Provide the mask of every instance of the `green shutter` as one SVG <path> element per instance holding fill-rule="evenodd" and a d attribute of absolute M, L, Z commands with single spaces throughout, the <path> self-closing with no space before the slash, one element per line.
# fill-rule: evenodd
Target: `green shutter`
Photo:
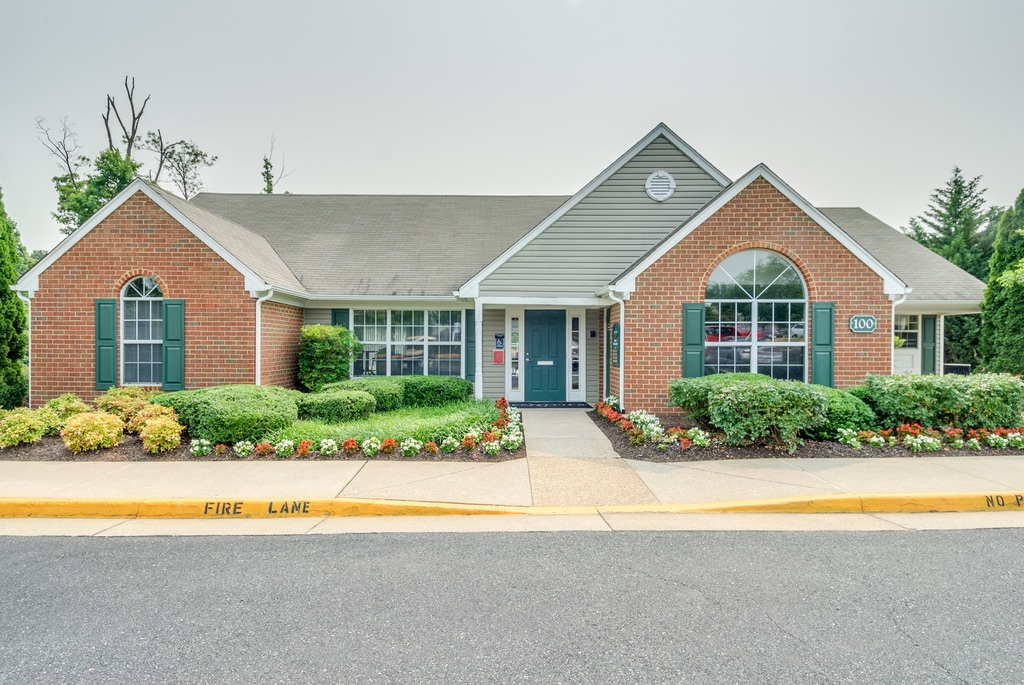
<path fill-rule="evenodd" d="M 828 302 L 818 302 L 811 305 L 811 365 L 812 373 L 811 382 L 823 386 L 834 387 L 834 322 L 835 318 L 834 303 Z"/>
<path fill-rule="evenodd" d="M 936 374 L 937 370 L 937 321 L 935 315 L 923 315 L 921 319 L 922 352 L 921 371 L 922 374 Z"/>
<path fill-rule="evenodd" d="M 349 314 L 350 310 L 347 308 L 342 309 L 331 309 L 331 326 L 341 326 L 347 329 L 350 328 L 349 319 Z"/>
<path fill-rule="evenodd" d="M 176 391 L 185 389 L 184 372 L 184 346 L 185 328 L 184 299 L 163 299 L 163 306 L 162 387 L 166 391 Z"/>
<path fill-rule="evenodd" d="M 610 388 L 610 362 L 611 360 L 610 347 L 611 308 L 604 309 L 604 348 L 605 352 L 604 365 L 604 381 L 603 386 L 605 398 L 611 395 Z"/>
<path fill-rule="evenodd" d="M 95 386 L 97 390 L 105 390 L 116 385 L 117 381 L 117 316 L 118 300 L 111 298 L 97 298 L 94 303 L 95 317 Z"/>
<path fill-rule="evenodd" d="M 705 323 L 705 306 L 701 304 L 683 304 L 683 349 L 682 372 L 683 377 L 688 378 L 703 377 L 705 370 L 704 366 L 705 352 L 704 347 L 705 337 L 704 333 Z"/>
<path fill-rule="evenodd" d="M 464 340 L 465 338 L 465 379 L 475 382 L 476 337 L 475 322 L 475 310 L 468 308 L 465 312 Z"/>

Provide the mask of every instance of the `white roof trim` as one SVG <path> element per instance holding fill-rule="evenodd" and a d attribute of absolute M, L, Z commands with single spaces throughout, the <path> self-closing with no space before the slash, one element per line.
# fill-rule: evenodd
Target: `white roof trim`
<path fill-rule="evenodd" d="M 540 234 L 563 216 L 655 140 L 658 136 L 663 136 L 687 156 L 704 171 L 724 187 L 731 183 L 728 178 L 672 131 L 663 123 L 659 123 L 655 128 L 623 154 L 608 167 L 528 233 L 510 247 L 463 285 L 456 293 L 460 297 L 474 298 L 478 296 L 480 283 Z"/>
<path fill-rule="evenodd" d="M 635 287 L 635 281 L 637 277 L 712 216 L 758 178 L 763 178 L 805 213 L 883 280 L 883 292 L 888 295 L 900 295 L 910 292 L 911 288 L 820 211 L 812 205 L 766 166 L 762 162 L 730 186 L 678 228 L 632 267 L 606 287 L 610 290 L 631 292 Z"/>
<path fill-rule="evenodd" d="M 82 225 L 60 243 L 41 260 L 25 273 L 15 286 L 16 290 L 29 292 L 31 296 L 39 288 L 38 281 L 39 275 L 49 267 L 134 194 L 141 191 L 156 204 L 244 276 L 245 289 L 251 291 L 267 290 L 271 286 L 181 213 L 155 190 L 148 181 L 138 178 L 133 181 L 108 202 Z"/>

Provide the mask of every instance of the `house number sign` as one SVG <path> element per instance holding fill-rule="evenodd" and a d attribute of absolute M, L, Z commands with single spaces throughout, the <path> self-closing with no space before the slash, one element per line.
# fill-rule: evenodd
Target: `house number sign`
<path fill-rule="evenodd" d="M 849 324 L 851 332 L 860 333 L 869 333 L 874 332 L 877 328 L 877 318 L 873 315 L 855 315 L 850 318 Z"/>

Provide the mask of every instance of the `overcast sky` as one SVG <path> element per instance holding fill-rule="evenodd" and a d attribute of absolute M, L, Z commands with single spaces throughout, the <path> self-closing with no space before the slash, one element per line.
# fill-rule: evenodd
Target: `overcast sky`
<path fill-rule="evenodd" d="M 29 249 L 51 249 L 62 237 L 51 217 L 56 197 L 51 180 L 59 169 L 38 140 L 35 119 L 44 116 L 53 127 L 66 115 L 90 157 L 107 143 L 101 117 L 108 92 L 123 103 L 123 76 L 135 76 L 138 96 L 151 95 L 141 127 L 192 140 L 220 160 L 202 176 L 212 192 L 260 192 L 262 159 L 274 136 L 276 162 L 292 172 L 278 188 L 296 193 L 488 194 L 574 194 L 661 121 L 733 180 L 762 161 L 817 206 L 860 206 L 897 228 L 925 210 L 931 191 L 944 184 L 957 164 L 969 178 L 981 174 L 988 204 L 1009 205 L 1024 185 L 1024 3 L 1019 0 L 798 2 L 606 2 L 586 0 L 428 1 L 153 2 L 1 0 L 3 101 L 0 107 L 0 181 L 7 210 Z"/>

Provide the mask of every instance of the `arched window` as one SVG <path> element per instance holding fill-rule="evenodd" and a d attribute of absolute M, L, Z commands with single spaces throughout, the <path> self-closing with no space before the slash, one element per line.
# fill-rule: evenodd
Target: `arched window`
<path fill-rule="evenodd" d="M 163 295 L 156 281 L 148 277 L 138 277 L 126 284 L 122 291 L 121 316 L 122 368 L 122 385 L 161 385 L 163 377 L 162 369 L 163 349 Z"/>
<path fill-rule="evenodd" d="M 777 253 L 755 249 L 734 254 L 724 260 L 711 275 L 705 292 L 705 373 L 754 372 L 780 379 L 806 380 L 806 353 L 807 297 L 803 279 L 793 264 Z"/>

